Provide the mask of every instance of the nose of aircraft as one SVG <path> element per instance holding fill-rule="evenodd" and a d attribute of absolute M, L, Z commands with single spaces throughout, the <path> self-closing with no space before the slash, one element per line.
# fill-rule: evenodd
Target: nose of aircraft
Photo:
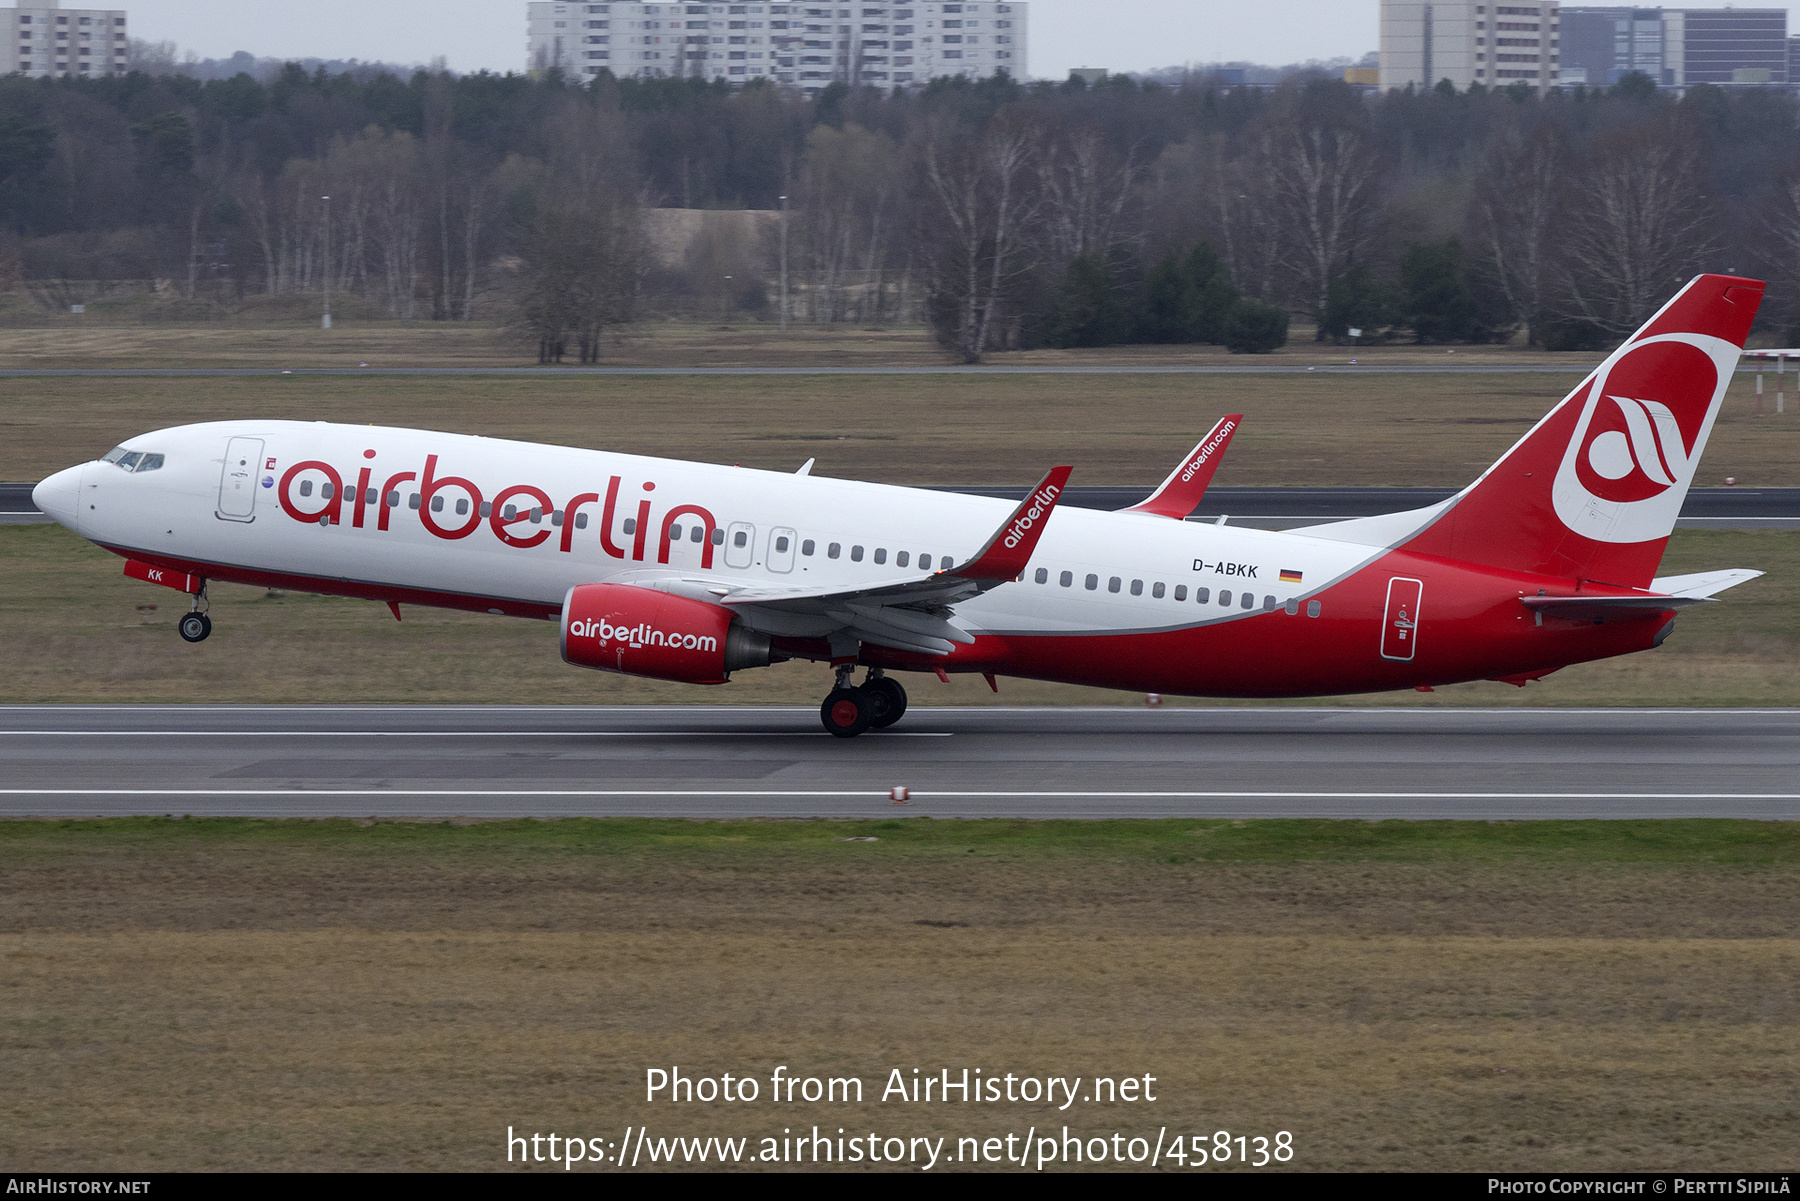
<path fill-rule="evenodd" d="M 79 508 L 79 489 L 83 467 L 73 467 L 56 473 L 37 484 L 32 494 L 34 504 L 42 512 L 72 530 L 77 529 Z"/>

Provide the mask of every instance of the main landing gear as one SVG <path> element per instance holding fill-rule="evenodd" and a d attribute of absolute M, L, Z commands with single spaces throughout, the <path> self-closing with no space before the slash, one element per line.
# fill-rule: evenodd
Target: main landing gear
<path fill-rule="evenodd" d="M 205 585 L 202 583 L 199 591 L 194 594 L 195 608 L 181 618 L 178 624 L 178 632 L 183 640 L 189 643 L 198 643 L 207 639 L 211 633 L 212 625 L 207 610 L 209 603 L 206 597 Z"/>
<path fill-rule="evenodd" d="M 821 716 L 825 729 L 838 738 L 853 738 L 871 729 L 885 728 L 898 722 L 907 709 L 907 691 L 896 681 L 887 677 L 878 669 L 871 669 L 863 685 L 851 688 L 852 666 L 838 667 L 834 688 L 821 705 Z"/>

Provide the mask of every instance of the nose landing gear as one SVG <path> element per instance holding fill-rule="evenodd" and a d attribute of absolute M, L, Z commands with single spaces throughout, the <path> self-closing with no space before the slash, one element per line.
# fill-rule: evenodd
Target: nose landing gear
<path fill-rule="evenodd" d="M 199 591 L 194 594 L 195 608 L 181 618 L 178 624 L 178 633 L 183 640 L 189 643 L 198 643 L 207 639 L 211 633 L 212 625 L 207 610 L 209 603 L 206 596 L 205 585 L 202 581 Z"/>
<path fill-rule="evenodd" d="M 902 685 L 872 668 L 863 686 L 850 687 L 853 667 L 846 665 L 838 668 L 834 688 L 821 705 L 821 717 L 826 731 L 839 738 L 853 738 L 869 730 L 886 728 L 898 722 L 907 709 L 907 695 Z"/>

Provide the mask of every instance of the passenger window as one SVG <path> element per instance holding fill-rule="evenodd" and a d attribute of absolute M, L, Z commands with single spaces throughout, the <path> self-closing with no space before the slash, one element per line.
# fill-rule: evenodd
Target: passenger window
<path fill-rule="evenodd" d="M 635 518 L 626 518 L 623 523 L 623 533 L 626 535 L 633 535 L 636 533 L 637 523 Z M 507 510 L 507 519 L 512 520 L 513 509 L 510 505 Z"/>
<path fill-rule="evenodd" d="M 670 528 L 670 542 L 676 542 L 680 541 L 683 535 L 683 528 L 679 525 L 675 525 Z"/>
<path fill-rule="evenodd" d="M 1232 593 L 1228 590 L 1222 590 L 1219 595 L 1219 603 L 1221 607 L 1230 607 L 1232 600 Z"/>
<path fill-rule="evenodd" d="M 1242 594 L 1241 603 L 1240 607 L 1245 610 L 1252 609 L 1255 605 L 1255 599 L 1254 594 L 1247 592 Z"/>
<path fill-rule="evenodd" d="M 1099 577 L 1094 574 L 1088 574 L 1085 579 L 1085 584 L 1086 590 L 1092 591 L 1097 590 Z"/>
<path fill-rule="evenodd" d="M 311 480 L 302 480 L 299 487 L 299 494 L 303 497 L 311 497 L 313 490 L 313 485 Z"/>
<path fill-rule="evenodd" d="M 878 548 L 874 553 L 873 562 L 878 565 L 886 564 L 887 552 L 885 548 Z"/>
<path fill-rule="evenodd" d="M 1166 591 L 1165 583 L 1158 582 L 1153 585 L 1152 592 L 1153 598 L 1158 599 L 1164 598 Z"/>
<path fill-rule="evenodd" d="M 444 498 L 440 495 L 432 498 L 430 507 L 432 512 L 442 512 L 444 505 Z M 328 495 L 327 491 L 322 488 L 322 495 Z M 330 485 L 326 485 L 325 488 L 329 489 Z"/>
<path fill-rule="evenodd" d="M 776 538 L 775 549 L 778 553 L 786 553 L 790 545 L 790 540 L 786 535 Z"/>
<path fill-rule="evenodd" d="M 1291 598 L 1284 604 L 1285 612 L 1289 615 L 1298 615 L 1300 607 L 1300 601 L 1296 598 Z"/>
<path fill-rule="evenodd" d="M 588 514 L 584 512 L 576 514 L 574 525 L 578 529 L 586 529 L 588 525 Z"/>
<path fill-rule="evenodd" d="M 1035 582 L 1040 585 L 1047 584 L 1049 574 L 1047 569 L 1039 568 L 1035 574 Z"/>
<path fill-rule="evenodd" d="M 909 566 L 910 552 L 901 551 L 896 554 L 895 560 L 896 566 L 903 568 Z"/>
<path fill-rule="evenodd" d="M 835 543 L 829 544 L 827 551 L 827 558 L 834 560 L 839 559 L 841 552 L 841 544 Z"/>
<path fill-rule="evenodd" d="M 1210 600 L 1210 590 L 1206 588 L 1198 588 L 1195 592 L 1195 599 L 1197 604 L 1207 604 Z"/>
<path fill-rule="evenodd" d="M 552 525 L 558 527 L 562 526 L 564 519 L 563 511 L 557 510 L 552 512 L 551 517 Z"/>
<path fill-rule="evenodd" d="M 850 557 L 852 562 L 861 562 L 864 555 L 864 549 L 861 545 L 852 546 Z"/>
<path fill-rule="evenodd" d="M 409 507 L 415 511 L 420 509 L 422 499 L 420 494 L 411 494 L 409 498 Z"/>
<path fill-rule="evenodd" d="M 695 544 L 700 544 L 704 542 L 705 538 L 705 527 L 696 525 L 692 530 L 690 537 L 690 541 Z"/>
<path fill-rule="evenodd" d="M 459 516 L 466 515 L 469 511 L 469 502 L 467 498 L 462 498 L 457 500 L 456 505 L 456 512 Z"/>
<path fill-rule="evenodd" d="M 481 504 L 479 512 L 481 517 L 486 518 L 491 517 L 492 509 L 492 502 L 485 501 Z"/>
<path fill-rule="evenodd" d="M 534 524 L 541 524 L 545 512 L 539 507 L 534 507 L 530 512 L 530 521 Z M 467 507 L 465 502 L 459 502 L 458 509 L 459 514 L 466 513 Z"/>
<path fill-rule="evenodd" d="M 925 570 L 930 569 L 932 565 L 932 556 L 928 554 L 921 554 L 919 558 L 919 570 Z"/>
<path fill-rule="evenodd" d="M 1313 600 L 1308 603 L 1307 612 L 1309 618 L 1317 618 L 1321 616 L 1322 610 L 1322 603 L 1317 600 Z"/>
<path fill-rule="evenodd" d="M 1140 597 L 1143 595 L 1144 587 L 1143 581 L 1134 579 L 1131 584 L 1130 593 L 1135 597 Z"/>
<path fill-rule="evenodd" d="M 712 531 L 711 538 L 712 545 L 717 546 L 723 545 L 725 538 L 725 533 L 723 529 L 716 528 Z"/>
<path fill-rule="evenodd" d="M 503 508 L 502 516 L 504 521 L 509 522 L 516 520 L 517 514 L 517 507 L 512 505 L 508 505 Z M 625 532 L 629 534 L 633 532 L 633 522 L 628 520 L 626 523 L 626 528 Z"/>
<path fill-rule="evenodd" d="M 400 494 L 396 489 L 388 493 L 386 499 L 386 506 L 390 508 L 397 508 L 400 503 Z M 490 506 L 484 503 L 483 510 L 483 514 L 485 517 Z"/>
<path fill-rule="evenodd" d="M 1122 582 L 1120 577 L 1110 577 L 1108 584 L 1108 592 L 1115 594 L 1121 592 Z"/>
<path fill-rule="evenodd" d="M 161 454 L 146 454 L 135 470 L 140 473 L 158 470 L 164 465 L 165 456 Z"/>
<path fill-rule="evenodd" d="M 748 532 L 741 530 L 734 535 L 733 544 L 736 548 L 745 548 L 748 544 Z M 628 529 L 627 532 L 632 532 Z"/>
<path fill-rule="evenodd" d="M 816 545 L 813 540 L 807 540 L 802 543 L 801 552 L 803 556 L 810 557 L 815 554 Z"/>
<path fill-rule="evenodd" d="M 332 500 L 336 492 L 335 486 L 330 483 L 326 483 L 321 486 L 320 493 L 321 497 L 327 501 Z M 441 503 L 434 504 L 434 509 L 442 506 Z"/>
<path fill-rule="evenodd" d="M 1061 587 L 1068 588 L 1072 586 L 1074 577 L 1072 572 L 1065 571 L 1060 574 L 1059 583 Z"/>
<path fill-rule="evenodd" d="M 1173 599 L 1178 602 L 1186 601 L 1188 589 L 1185 585 L 1177 585 L 1174 590 Z"/>
<path fill-rule="evenodd" d="M 1263 605 L 1264 609 L 1268 611 L 1272 611 L 1279 607 L 1279 603 L 1273 595 L 1265 595 Z"/>

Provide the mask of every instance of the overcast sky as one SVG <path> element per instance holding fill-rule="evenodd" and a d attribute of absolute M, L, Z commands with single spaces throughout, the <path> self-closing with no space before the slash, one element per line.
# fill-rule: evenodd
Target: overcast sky
<path fill-rule="evenodd" d="M 242 49 L 257 56 L 344 58 L 420 64 L 442 54 L 455 71 L 523 69 L 525 54 L 525 0 L 112 0 L 127 7 L 133 36 L 155 41 L 171 40 L 206 57 L 224 57 Z M 1378 47 L 1378 0 L 1031 0 L 1030 73 L 1036 77 L 1061 78 L 1074 65 L 1136 71 L 1193 62 L 1246 60 L 1273 65 L 1343 56 L 1357 58 Z M 1682 7 L 1727 7 L 1721 0 L 1688 0 Z"/>

